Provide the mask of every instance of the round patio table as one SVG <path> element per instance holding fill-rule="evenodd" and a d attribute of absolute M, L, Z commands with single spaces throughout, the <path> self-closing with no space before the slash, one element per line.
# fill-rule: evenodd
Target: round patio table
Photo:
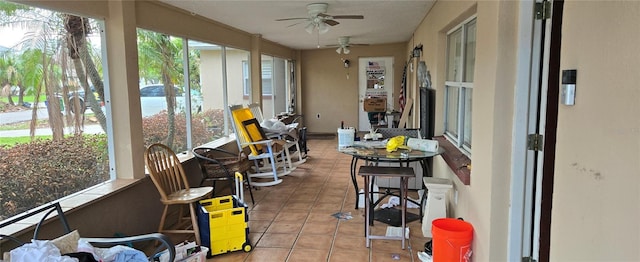
<path fill-rule="evenodd" d="M 358 162 L 360 160 L 364 160 L 366 165 L 377 165 L 382 162 L 398 163 L 399 166 L 407 166 L 412 162 L 419 162 L 423 171 L 423 177 L 431 177 L 432 175 L 430 168 L 427 161 L 433 157 L 444 153 L 444 149 L 440 148 L 435 152 L 431 152 L 416 150 L 399 149 L 393 152 L 387 152 L 383 141 L 355 141 L 353 146 L 341 148 L 338 149 L 339 152 L 352 156 L 350 169 L 350 173 L 355 192 L 355 209 L 359 208 L 358 202 L 359 194 L 358 189 L 359 189 L 356 177 Z M 414 203 L 420 206 L 420 217 L 422 217 L 422 208 L 426 195 L 426 191 L 419 203 Z M 379 198 L 377 202 L 371 204 L 374 206 L 383 200 L 384 196 Z M 422 188 L 426 188 L 423 183 Z"/>

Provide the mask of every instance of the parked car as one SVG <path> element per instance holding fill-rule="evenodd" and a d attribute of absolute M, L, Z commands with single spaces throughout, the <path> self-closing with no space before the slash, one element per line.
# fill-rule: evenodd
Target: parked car
<path fill-rule="evenodd" d="M 89 103 L 85 102 L 87 99 L 85 92 L 82 88 L 80 90 L 68 92 L 67 97 L 69 101 L 69 105 L 63 104 L 62 95 L 56 93 L 56 97 L 60 100 L 61 111 L 64 111 L 65 105 L 69 107 L 71 112 L 75 114 L 77 112 L 83 113 L 90 107 Z M 95 90 L 93 86 L 91 86 L 92 93 L 98 103 L 99 103 L 102 107 L 103 103 L 100 96 Z M 48 100 L 44 102 L 48 107 Z"/>
<path fill-rule="evenodd" d="M 142 115 L 144 117 L 155 115 L 163 110 L 167 110 L 166 97 L 163 84 L 152 84 L 141 87 L 140 92 Z M 183 89 L 179 87 L 174 87 L 176 98 L 176 112 L 181 112 L 185 110 L 185 98 Z M 193 112 L 202 106 L 202 97 L 199 92 L 192 90 L 191 97 L 191 106 Z"/>
<path fill-rule="evenodd" d="M 82 109 L 81 113 L 82 112 L 87 109 L 90 108 L 90 104 L 85 102 L 87 99 L 84 89 L 79 89 L 81 90 L 69 92 L 67 95 L 69 99 L 70 107 L 71 112 L 73 113 L 80 112 L 76 110 L 76 104 Z M 96 100 L 102 106 L 102 102 L 101 98 L 93 86 L 90 86 L 91 90 Z"/>

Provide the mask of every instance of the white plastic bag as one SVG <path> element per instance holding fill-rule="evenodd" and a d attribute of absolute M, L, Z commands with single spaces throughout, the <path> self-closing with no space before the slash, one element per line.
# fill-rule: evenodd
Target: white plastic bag
<path fill-rule="evenodd" d="M 59 249 L 48 240 L 32 240 L 32 242 L 23 245 L 10 251 L 11 262 L 31 262 L 35 261 L 44 262 L 77 262 L 77 259 L 66 256 L 61 256 Z"/>
<path fill-rule="evenodd" d="M 199 246 L 194 242 L 183 242 L 175 246 L 176 256 L 174 262 L 205 262 L 206 260 L 206 254 L 208 253 L 209 249 L 203 246 Z M 169 261 L 169 253 L 165 250 L 159 258 L 159 262 L 172 262 L 174 261 Z"/>

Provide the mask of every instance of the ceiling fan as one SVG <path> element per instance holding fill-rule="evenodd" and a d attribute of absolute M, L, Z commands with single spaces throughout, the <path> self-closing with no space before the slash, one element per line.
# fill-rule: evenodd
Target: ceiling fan
<path fill-rule="evenodd" d="M 332 15 L 326 14 L 328 7 L 328 3 L 314 3 L 307 5 L 308 17 L 289 18 L 277 19 L 275 21 L 305 20 L 309 23 L 305 27 L 306 31 L 311 34 L 315 29 L 317 29 L 320 34 L 326 33 L 329 29 L 328 25 L 329 26 L 334 26 L 340 23 L 335 19 L 364 19 L 364 15 Z M 293 26 L 305 22 L 303 21 L 289 26 Z"/>
<path fill-rule="evenodd" d="M 338 46 L 338 49 L 337 47 L 336 51 L 338 54 L 345 53 L 343 54 L 348 54 L 351 52 L 350 51 L 349 47 L 358 45 L 359 46 L 367 46 L 367 44 L 352 44 L 348 41 L 350 41 L 350 37 L 348 36 L 340 36 L 338 39 L 338 45 L 329 45 L 328 47 Z"/>

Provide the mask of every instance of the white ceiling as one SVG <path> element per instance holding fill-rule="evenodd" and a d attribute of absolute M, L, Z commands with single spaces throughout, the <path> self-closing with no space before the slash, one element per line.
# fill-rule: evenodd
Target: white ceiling
<path fill-rule="evenodd" d="M 263 38 L 292 48 L 301 50 L 317 48 L 319 42 L 321 49 L 329 45 L 337 45 L 339 36 L 351 36 L 351 44 L 376 44 L 395 43 L 408 41 L 417 27 L 436 0 L 425 0 L 409 1 L 405 0 L 385 1 L 339 1 L 335 0 L 323 1 L 308 1 L 304 0 L 294 1 L 285 1 L 263 0 L 259 1 L 231 0 L 159 0 L 163 2 L 253 34 L 260 34 Z M 340 24 L 331 27 L 327 33 L 318 35 L 316 30 L 313 34 L 308 34 L 305 30 L 306 22 L 290 26 L 300 21 L 275 21 L 276 19 L 296 17 L 308 17 L 306 5 L 318 2 L 329 4 L 327 14 L 332 15 L 363 15 L 365 19 L 336 19 Z"/>

